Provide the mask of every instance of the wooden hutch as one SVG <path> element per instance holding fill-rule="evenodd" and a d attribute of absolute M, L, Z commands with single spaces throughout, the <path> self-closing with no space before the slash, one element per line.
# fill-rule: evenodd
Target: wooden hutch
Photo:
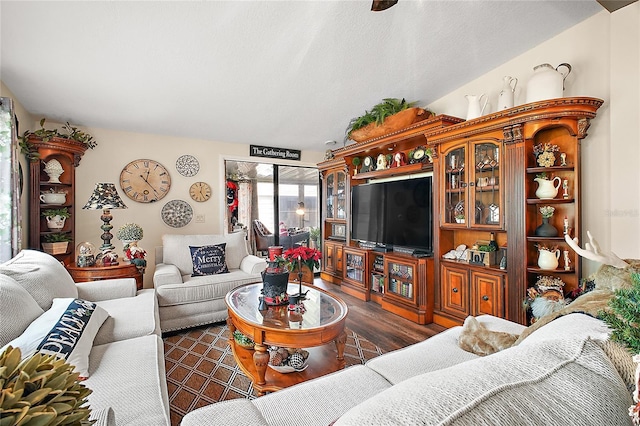
<path fill-rule="evenodd" d="M 548 100 L 522 105 L 467 121 L 442 114 L 389 135 L 355 144 L 333 151 L 334 158 L 318 164 L 323 182 L 323 259 L 322 278 L 341 285 L 344 291 L 361 299 L 380 303 L 383 308 L 419 323 L 435 322 L 445 326 L 460 325 L 467 315 L 490 314 L 525 324 L 528 320 L 522 305 L 528 288 L 534 286 L 539 276 L 559 277 L 564 283 L 565 294 L 579 286 L 581 259 L 564 243 L 563 231 L 567 224 L 570 237 L 581 235 L 581 218 L 580 143 L 603 101 L 595 98 L 574 97 Z M 359 247 L 350 237 L 350 188 L 380 177 L 408 175 L 433 169 L 434 225 L 434 258 L 423 259 L 397 253 L 381 253 Z M 354 174 L 353 158 L 399 151 L 406 153 L 417 146 L 429 146 L 433 151 L 433 164 L 418 164 Z M 500 248 L 497 259 L 489 266 L 468 263 L 466 259 L 444 259 L 444 255 L 461 244 L 470 247 L 478 241 L 488 241 L 492 232 Z M 538 245 L 559 247 L 561 252 L 568 251 L 568 263 L 561 257 L 558 268 L 550 271 L 537 267 Z M 541 200 L 536 197 L 536 176 L 545 172 L 549 178 L 559 177 L 563 185 L 555 198 Z M 539 209 L 544 204 L 556 208 L 550 222 L 560 233 L 554 237 L 539 237 L 534 233 L 541 220 Z M 537 163 L 533 147 L 546 144 L 556 145 L 555 160 L 542 165 Z M 412 272 L 396 278 L 390 272 L 399 266 Z M 501 270 L 498 265 L 501 256 L 506 256 L 506 266 Z M 407 286 L 412 289 L 411 296 L 396 289 Z"/>
<path fill-rule="evenodd" d="M 75 169 L 79 164 L 81 158 L 87 148 L 84 143 L 64 138 L 54 137 L 47 141 L 31 135 L 28 141 L 31 151 L 35 154 L 30 161 L 29 237 L 29 248 L 38 250 L 42 250 L 42 243 L 46 235 L 56 233 L 66 234 L 70 239 L 65 253 L 53 255 L 65 265 L 71 264 L 74 260 L 74 253 L 76 244 L 75 237 L 75 210 L 76 206 L 75 185 Z M 70 215 L 62 229 L 53 231 L 48 228 L 46 219 L 40 214 L 45 209 L 66 207 Z M 59 178 L 60 183 L 49 183 L 49 177 L 45 171 L 45 164 L 53 159 L 58 160 L 64 171 Z M 66 192 L 66 200 L 63 205 L 56 205 L 46 204 L 39 199 L 42 192 Z"/>

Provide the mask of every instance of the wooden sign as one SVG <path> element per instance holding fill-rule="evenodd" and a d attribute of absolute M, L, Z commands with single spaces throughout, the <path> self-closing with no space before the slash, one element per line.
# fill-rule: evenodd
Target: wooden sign
<path fill-rule="evenodd" d="M 255 156 L 260 157 L 281 159 L 288 160 L 294 160 L 301 161 L 301 151 L 299 150 L 283 148 L 269 147 L 253 145 L 250 145 L 250 156 Z"/>

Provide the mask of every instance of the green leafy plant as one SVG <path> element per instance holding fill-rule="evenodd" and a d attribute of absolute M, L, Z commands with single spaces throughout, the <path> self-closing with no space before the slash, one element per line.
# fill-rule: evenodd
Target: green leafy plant
<path fill-rule="evenodd" d="M 548 180 L 549 178 L 548 174 L 545 172 L 541 172 L 543 173 L 536 174 L 536 178 L 544 179 Z"/>
<path fill-rule="evenodd" d="M 73 140 L 82 143 L 91 149 L 95 148 L 98 145 L 93 136 L 73 126 L 68 122 L 62 126 L 63 131 L 59 131 L 58 129 L 45 129 L 44 126 L 46 119 L 42 118 L 39 123 L 41 128 L 34 131 L 25 131 L 22 136 L 19 136 L 19 143 L 22 152 L 28 159 L 32 160 L 38 158 L 38 153 L 33 151 L 31 143 L 29 141 L 29 136 L 34 136 L 40 139 L 44 142 L 47 142 L 54 138 L 60 138 Z"/>
<path fill-rule="evenodd" d="M 45 217 L 51 217 L 58 216 L 66 218 L 70 218 L 70 213 L 66 207 L 62 207 L 64 208 L 52 209 L 46 209 L 41 212 L 41 215 Z"/>
<path fill-rule="evenodd" d="M 143 229 L 138 225 L 134 223 L 126 223 L 119 228 L 117 232 L 116 237 L 120 240 L 138 241 L 142 240 L 143 236 Z"/>
<path fill-rule="evenodd" d="M 357 167 L 358 166 L 361 164 L 361 160 L 360 157 L 354 157 L 352 160 L 352 164 Z"/>
<path fill-rule="evenodd" d="M 63 242 L 67 242 L 71 241 L 71 238 L 69 234 L 63 233 L 52 233 L 50 234 L 46 234 L 43 236 L 44 242 L 49 243 Z"/>
<path fill-rule="evenodd" d="M 350 134 L 354 131 L 364 127 L 371 123 L 382 124 L 386 118 L 406 109 L 414 107 L 417 102 L 408 102 L 404 99 L 390 98 L 385 98 L 382 102 L 374 106 L 370 111 L 366 111 L 362 116 L 351 119 L 346 130 L 345 140 L 348 139 Z"/>
<path fill-rule="evenodd" d="M 612 330 L 611 339 L 625 346 L 634 354 L 640 354 L 640 273 L 636 272 L 631 274 L 632 282 L 632 287 L 625 289 L 619 289 L 615 291 L 613 296 L 608 303 L 610 311 L 600 311 L 598 315 Z"/>
<path fill-rule="evenodd" d="M 78 381 L 79 373 L 73 373 L 73 367 L 66 363 L 64 359 L 59 359 L 52 355 L 45 355 L 38 352 L 22 361 L 20 349 L 9 346 L 0 356 L 0 425 L 5 426 L 30 425 L 89 425 L 95 423 L 88 420 L 91 411 L 87 404 L 87 397 L 93 392 Z"/>

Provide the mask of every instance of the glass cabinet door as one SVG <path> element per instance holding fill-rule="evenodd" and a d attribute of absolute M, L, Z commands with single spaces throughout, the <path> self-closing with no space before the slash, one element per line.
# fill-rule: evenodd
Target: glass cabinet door
<path fill-rule="evenodd" d="M 474 210 L 473 215 L 467 215 L 473 226 L 499 226 L 501 222 L 502 205 L 501 207 L 500 176 L 499 170 L 500 162 L 500 147 L 497 143 L 489 142 L 482 142 L 473 145 L 474 175 L 474 179 L 471 193 Z"/>
<path fill-rule="evenodd" d="M 334 173 L 328 173 L 326 180 L 326 218 L 334 218 L 334 199 L 336 195 L 335 186 L 335 177 Z"/>
<path fill-rule="evenodd" d="M 336 174 L 337 186 L 337 203 L 335 215 L 336 219 L 346 219 L 346 173 L 342 171 L 338 171 Z"/>
<path fill-rule="evenodd" d="M 365 288 L 366 273 L 365 266 L 365 258 L 363 254 L 346 249 L 344 250 L 345 260 L 345 278 Z"/>
<path fill-rule="evenodd" d="M 458 223 L 464 224 L 467 218 L 466 193 L 467 181 L 465 164 L 466 158 L 466 148 L 463 146 L 450 151 L 445 155 L 444 170 L 444 197 L 445 203 L 443 207 L 443 223 L 452 224 Z"/>
<path fill-rule="evenodd" d="M 393 261 L 389 261 L 387 266 L 388 268 L 388 285 L 387 289 L 389 293 L 391 293 L 402 296 L 408 299 L 413 299 L 414 293 L 414 270 L 413 266 L 406 264 Z"/>

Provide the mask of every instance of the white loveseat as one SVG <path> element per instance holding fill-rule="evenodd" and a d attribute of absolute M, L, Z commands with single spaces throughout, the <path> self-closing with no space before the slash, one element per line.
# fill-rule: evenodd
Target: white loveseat
<path fill-rule="evenodd" d="M 244 233 L 239 232 L 226 235 L 162 235 L 163 245 L 155 249 L 156 259 L 156 267 L 153 279 L 157 294 L 162 332 L 172 331 L 222 321 L 228 317 L 224 296 L 231 290 L 243 284 L 262 282 L 261 273 L 267 265 L 265 260 L 248 253 Z M 225 257 L 229 272 L 225 273 L 193 277 L 193 266 L 190 248 L 221 244 L 226 242 Z"/>
<path fill-rule="evenodd" d="M 94 392 L 87 398 L 94 417 L 100 425 L 146 425 L 153 426 L 170 424 L 168 396 L 165 373 L 163 344 L 160 335 L 157 304 L 153 288 L 136 292 L 136 284 L 133 278 L 99 281 L 76 284 L 63 266 L 52 256 L 38 251 L 24 250 L 0 267 L 0 348 L 22 336 L 30 325 L 50 310 L 55 298 L 71 298 L 92 301 L 107 312 L 108 316 L 96 334 L 89 352 L 88 377 L 83 383 Z"/>
<path fill-rule="evenodd" d="M 212 404 L 189 413 L 183 419 L 181 426 L 234 425 L 329 425 L 402 425 L 511 426 L 515 425 L 594 426 L 631 426 L 628 409 L 632 402 L 630 391 L 601 346 L 607 347 L 608 329 L 601 321 L 583 314 L 572 314 L 560 318 L 538 329 L 516 346 L 485 357 L 480 357 L 459 348 L 457 340 L 462 327 L 452 328 L 425 341 L 372 359 L 365 365 L 354 366 L 338 372 L 251 400 L 239 399 Z M 487 328 L 517 334 L 522 332 L 524 326 L 491 316 L 483 316 L 478 318 Z"/>

